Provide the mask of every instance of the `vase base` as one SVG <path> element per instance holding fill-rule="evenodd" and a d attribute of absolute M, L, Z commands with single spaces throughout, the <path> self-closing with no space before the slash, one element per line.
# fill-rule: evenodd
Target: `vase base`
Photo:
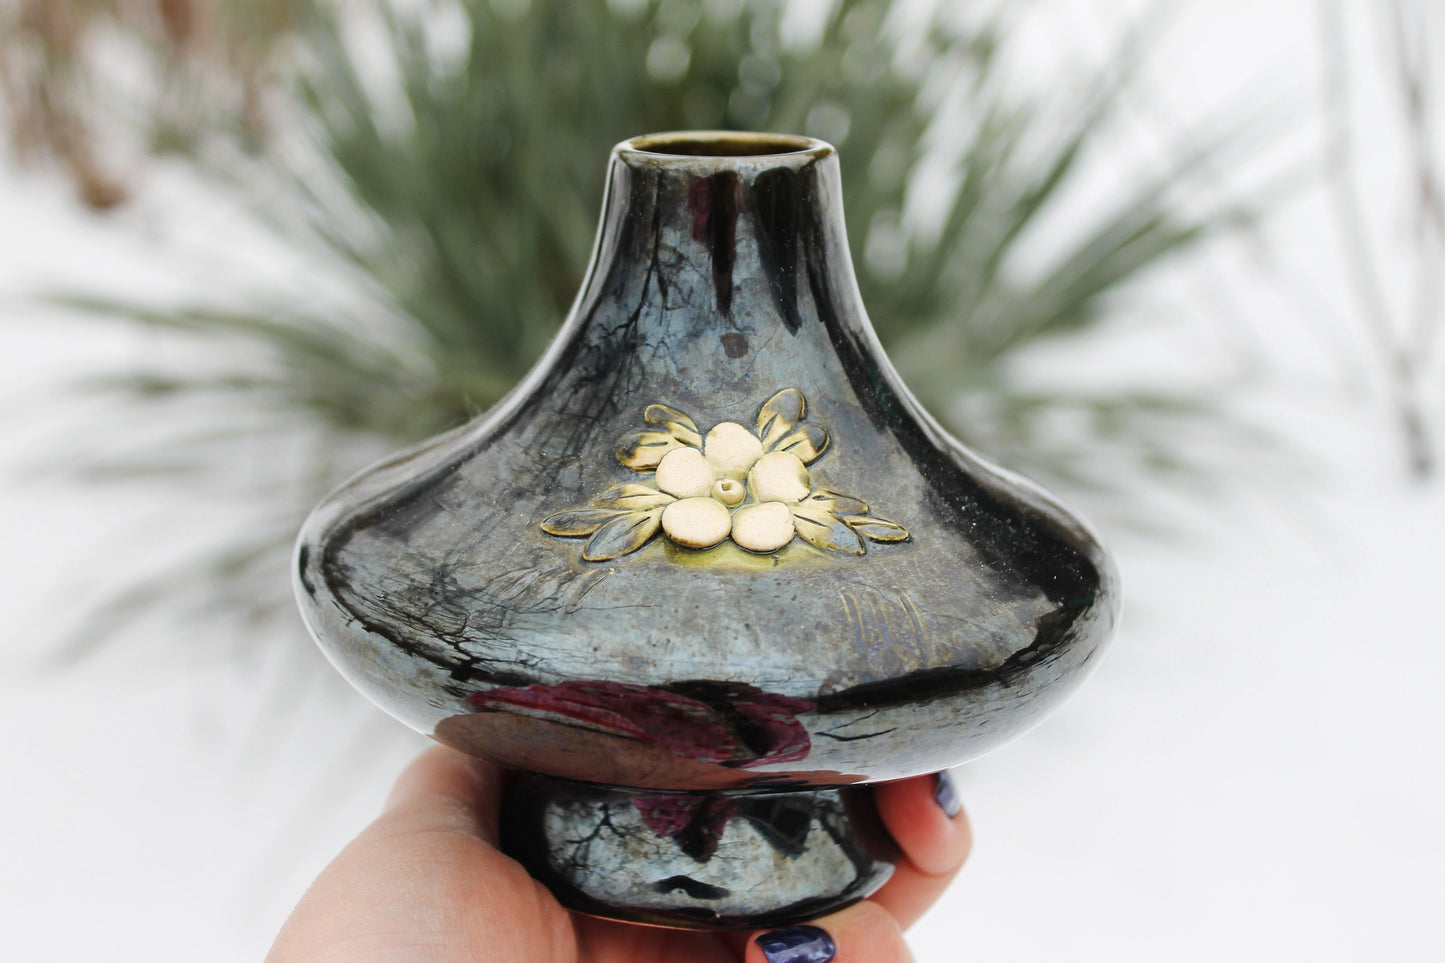
<path fill-rule="evenodd" d="M 669 793 L 623 790 L 543 776 L 524 776 L 509 788 L 502 814 L 503 849 L 550 889 L 563 905 L 583 913 L 637 923 L 692 929 L 752 929 L 793 924 L 832 912 L 864 898 L 888 880 L 901 856 L 884 828 L 866 786 L 740 793 Z"/>

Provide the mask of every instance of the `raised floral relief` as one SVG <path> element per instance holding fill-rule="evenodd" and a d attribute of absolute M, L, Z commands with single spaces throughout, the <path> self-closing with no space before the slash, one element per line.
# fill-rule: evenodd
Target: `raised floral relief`
<path fill-rule="evenodd" d="M 858 498 L 815 485 L 809 467 L 829 448 L 830 436 L 823 426 L 805 421 L 806 400 L 796 388 L 786 388 L 761 405 L 754 430 L 736 422 L 721 422 L 703 434 L 690 416 L 667 405 L 651 404 L 643 412 L 644 421 L 656 427 L 632 433 L 617 448 L 616 457 L 623 466 L 652 478 L 652 484 L 628 483 L 603 493 L 590 506 L 554 513 L 540 523 L 544 532 L 561 537 L 587 538 L 582 555 L 588 561 L 603 561 L 626 555 L 646 545 L 660 532 L 675 544 L 692 549 L 708 549 L 730 539 L 746 551 L 763 554 L 779 551 L 797 537 L 822 550 L 843 554 L 864 555 L 867 541 L 895 542 L 909 539 L 906 528 L 876 515 Z"/>

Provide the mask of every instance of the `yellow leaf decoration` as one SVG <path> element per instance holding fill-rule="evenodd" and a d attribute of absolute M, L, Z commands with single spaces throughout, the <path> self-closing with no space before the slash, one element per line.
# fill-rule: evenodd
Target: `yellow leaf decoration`
<path fill-rule="evenodd" d="M 770 450 L 774 443 L 788 433 L 794 425 L 801 421 L 806 411 L 806 402 L 803 395 L 796 388 L 788 388 L 780 391 L 762 405 L 757 420 L 758 434 L 766 451 Z"/>
<path fill-rule="evenodd" d="M 821 509 L 800 507 L 793 512 L 797 535 L 816 547 L 826 551 L 859 555 L 864 554 L 866 550 L 861 538 L 845 521 L 830 512 Z"/>
<path fill-rule="evenodd" d="M 863 515 L 868 512 L 868 505 L 858 498 L 826 489 L 819 489 L 811 492 L 802 504 L 808 507 L 822 508 L 835 514 Z"/>
<path fill-rule="evenodd" d="M 856 515 L 850 515 L 842 518 L 854 531 L 876 541 L 887 542 L 902 541 L 910 538 L 907 530 L 895 523 L 885 519 L 868 516 Z"/>
<path fill-rule="evenodd" d="M 617 460 L 625 467 L 641 472 L 654 470 L 665 455 L 673 449 L 681 447 L 685 444 L 678 440 L 669 431 L 639 431 L 626 436 L 616 449 Z"/>
<path fill-rule="evenodd" d="M 805 425 L 781 439 L 773 450 L 791 452 L 797 455 L 805 464 L 809 464 L 818 458 L 827 447 L 829 440 L 828 432 L 820 425 Z"/>
<path fill-rule="evenodd" d="M 639 510 L 668 505 L 674 500 L 674 496 L 644 485 L 628 484 L 604 493 L 597 501 L 612 504 L 620 508 L 631 510 Z"/>
<path fill-rule="evenodd" d="M 651 404 L 644 411 L 644 420 L 652 424 L 662 424 L 672 437 L 683 444 L 693 447 L 702 447 L 702 436 L 693 420 L 683 412 L 663 404 Z"/>
<path fill-rule="evenodd" d="M 659 529 L 662 509 L 655 509 L 645 512 L 630 512 L 605 523 L 588 540 L 583 549 L 583 559 L 590 561 L 601 561 L 613 559 L 637 550 L 650 541 Z"/>
<path fill-rule="evenodd" d="M 615 509 L 583 508 L 559 512 L 549 516 L 540 524 L 543 530 L 550 534 L 563 537 L 577 537 L 589 535 L 606 522 L 626 513 Z"/>
<path fill-rule="evenodd" d="M 638 430 L 625 436 L 614 451 L 623 468 L 652 477 L 652 484 L 629 482 L 600 493 L 591 505 L 555 511 L 540 522 L 541 530 L 556 537 L 586 538 L 581 557 L 588 562 L 610 561 L 640 550 L 659 535 L 686 549 L 704 552 L 726 540 L 754 554 L 776 555 L 796 538 L 821 551 L 841 555 L 864 556 L 868 542 L 895 543 L 911 540 L 906 527 L 872 514 L 863 499 L 815 485 L 810 467 L 829 449 L 831 437 L 824 425 L 805 421 L 807 401 L 797 388 L 784 388 L 759 406 L 755 431 L 730 420 L 716 423 L 703 432 L 691 415 L 659 402 L 645 406 L 643 422 L 660 428 Z"/>

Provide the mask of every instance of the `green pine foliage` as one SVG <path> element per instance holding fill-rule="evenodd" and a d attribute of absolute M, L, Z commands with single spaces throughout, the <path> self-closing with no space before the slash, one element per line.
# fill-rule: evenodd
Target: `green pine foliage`
<path fill-rule="evenodd" d="M 1043 392 L 1012 381 L 1014 360 L 1045 340 L 1086 335 L 1109 316 L 1110 296 L 1155 265 L 1227 223 L 1238 211 L 1184 214 L 1173 189 L 1212 148 L 1182 154 L 1165 177 L 1125 188 L 1101 214 L 1062 230 L 1045 262 L 1019 255 L 1029 237 L 1069 198 L 1089 150 L 1106 134 L 1123 76 L 1101 76 L 1046 103 L 1012 89 L 1000 68 L 1009 33 L 1008 17 L 908 24 L 883 0 L 837 0 L 812 23 L 796 22 L 779 2 L 431 0 L 423 2 L 307 6 L 269 50 L 274 133 L 257 148 L 233 149 L 214 131 L 172 133 L 166 142 L 231 197 L 250 200 L 281 242 L 325 264 L 365 309 L 365 321 L 328 300 L 254 295 L 176 309 L 90 296 L 68 302 L 99 318 L 136 320 L 216 346 L 224 359 L 196 374 L 165 367 L 121 373 L 99 386 L 155 418 L 217 399 L 204 441 L 174 439 L 152 454 L 155 469 L 179 463 L 197 473 L 221 467 L 228 420 L 254 428 L 258 411 L 278 433 L 303 429 L 315 438 L 301 479 L 256 492 L 268 519 L 209 566 L 188 571 L 201 611 L 260 618 L 289 611 L 286 562 L 294 530 L 323 491 L 376 455 L 461 423 L 496 402 L 532 365 L 560 324 L 580 283 L 595 232 L 607 153 L 616 141 L 640 133 L 695 127 L 807 132 L 834 142 L 840 151 L 851 244 L 870 317 L 907 383 L 956 435 L 1047 483 L 1076 488 L 1139 472 L 1176 471 L 1187 462 L 1177 427 L 1203 410 L 1200 400 L 1180 394 Z M 128 605 L 176 592 L 176 579 L 140 589 Z M 1094 457 L 1102 446 L 1124 454 L 1126 468 Z M 1063 415 L 1083 427 L 1074 433 L 1045 431 Z M 149 454 L 126 462 L 144 472 Z"/>

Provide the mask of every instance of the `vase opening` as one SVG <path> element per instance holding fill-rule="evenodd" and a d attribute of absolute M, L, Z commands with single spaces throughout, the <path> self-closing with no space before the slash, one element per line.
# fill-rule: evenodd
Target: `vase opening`
<path fill-rule="evenodd" d="M 711 157 L 751 157 L 806 153 L 815 151 L 826 146 L 823 142 L 807 137 L 743 132 L 721 131 L 717 132 L 689 132 L 681 134 L 658 134 L 639 137 L 627 142 L 625 146 L 644 153 L 684 157 L 690 156 Z"/>

